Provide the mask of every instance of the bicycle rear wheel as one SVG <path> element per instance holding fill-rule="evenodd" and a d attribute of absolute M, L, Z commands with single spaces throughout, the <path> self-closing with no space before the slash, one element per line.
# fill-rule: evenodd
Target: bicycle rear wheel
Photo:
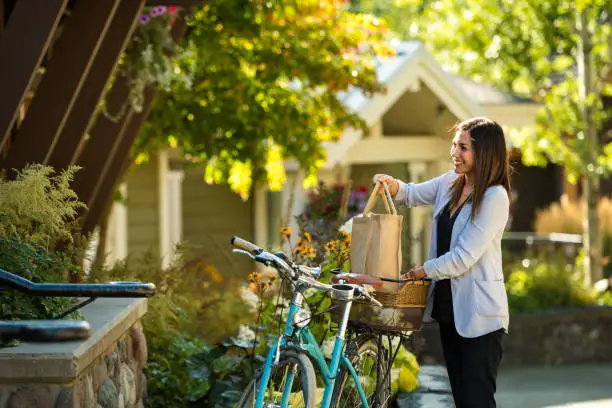
<path fill-rule="evenodd" d="M 302 352 L 289 349 L 281 350 L 278 364 L 273 365 L 261 408 L 280 407 L 284 396 L 288 407 L 295 408 L 316 408 L 316 380 L 314 368 L 308 356 Z M 254 408 L 262 373 L 260 372 L 248 385 L 235 408 Z"/>
<path fill-rule="evenodd" d="M 347 355 L 357 373 L 359 381 L 364 392 L 370 408 L 380 408 L 387 407 L 391 394 L 391 386 L 390 373 L 387 373 L 389 357 L 387 351 L 382 345 L 377 337 L 372 335 L 362 335 L 347 345 Z M 336 380 L 332 398 L 332 407 L 337 408 L 363 407 L 357 388 L 347 368 L 343 364 Z"/>

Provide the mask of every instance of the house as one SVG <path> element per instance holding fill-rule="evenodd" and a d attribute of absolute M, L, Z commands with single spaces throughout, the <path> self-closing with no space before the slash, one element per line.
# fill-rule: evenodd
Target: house
<path fill-rule="evenodd" d="M 370 128 L 369 135 L 349 128 L 338 142 L 326 144 L 327 160 L 319 175 L 321 180 L 327 183 L 344 182 L 351 179 L 354 185 L 369 185 L 373 173 L 388 173 L 407 180 L 424 180 L 450 169 L 449 148 L 452 126 L 466 118 L 483 115 L 490 117 L 506 127 L 523 127 L 532 125 L 538 106 L 534 103 L 446 73 L 419 42 L 404 42 L 397 45 L 397 56 L 380 63 L 378 73 L 380 80 L 386 84 L 387 92 L 368 99 L 356 88 L 340 96 L 344 103 L 366 120 Z M 203 168 L 182 168 L 180 159 L 163 150 L 148 163 L 133 169 L 123 187 L 128 200 L 126 206 L 117 205 L 113 213 L 108 245 L 113 258 L 121 258 L 128 253 L 156 247 L 161 253 L 171 255 L 173 245 L 182 240 L 202 246 L 207 257 L 225 275 L 240 273 L 251 266 L 247 260 L 232 255 L 229 240 L 234 234 L 264 245 L 274 244 L 280 226 L 303 210 L 307 197 L 302 187 L 303 175 L 293 161 L 286 162 L 288 180 L 283 191 L 279 193 L 268 192 L 265 188 L 256 188 L 248 202 L 244 202 L 226 186 L 203 183 Z M 421 237 L 407 247 L 405 256 L 413 263 L 421 262 L 425 256 L 430 210 L 425 208 L 401 209 L 405 219 L 404 233 L 409 237 Z"/>

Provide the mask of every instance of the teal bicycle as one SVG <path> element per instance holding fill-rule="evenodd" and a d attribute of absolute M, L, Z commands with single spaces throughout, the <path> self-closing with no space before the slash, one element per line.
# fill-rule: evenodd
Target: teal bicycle
<path fill-rule="evenodd" d="M 265 265 L 276 269 L 283 280 L 291 285 L 293 294 L 284 329 L 274 345 L 270 348 L 263 368 L 256 373 L 243 393 L 235 408 L 327 408 L 362 407 L 369 408 L 386 406 L 391 393 L 389 356 L 382 344 L 382 338 L 372 333 L 362 332 L 353 341 L 345 342 L 351 307 L 353 300 L 370 302 L 379 307 L 383 306 L 370 294 L 371 288 L 364 284 L 381 284 L 376 278 L 364 277 L 362 282 L 340 283 L 329 285 L 318 281 L 321 271 L 320 267 L 311 267 L 293 264 L 282 252 L 272 254 L 243 239 L 233 237 L 234 252 L 244 254 Z M 309 329 L 312 315 L 304 306 L 304 292 L 311 288 L 328 291 L 342 309 L 331 358 L 328 363 L 319 345 Z M 317 379 L 322 386 L 322 396 L 317 389 Z"/>

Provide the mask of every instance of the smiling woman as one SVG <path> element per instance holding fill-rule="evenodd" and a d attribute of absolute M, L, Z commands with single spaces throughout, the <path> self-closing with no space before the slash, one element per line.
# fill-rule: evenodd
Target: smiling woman
<path fill-rule="evenodd" d="M 457 133 L 452 142 L 451 149 L 451 156 L 453 160 L 454 168 L 455 172 L 465 174 L 471 171 L 473 163 L 473 157 L 472 142 L 469 133 L 463 131 Z"/>
<path fill-rule="evenodd" d="M 501 258 L 501 240 L 509 214 L 510 172 L 503 129 L 495 122 L 486 118 L 479 117 L 467 120 L 457 125 L 450 151 L 455 170 L 423 183 L 405 183 L 387 175 L 375 175 L 373 180 L 386 183 L 395 201 L 408 206 L 434 205 L 429 259 L 425 264 L 408 272 L 406 278 L 421 279 L 427 278 L 432 280 L 425 313 L 425 321 L 435 319 L 439 324 L 444 355 L 455 402 L 457 407 L 494 407 L 497 371 L 502 355 L 502 336 L 509 324 L 508 303 L 504 285 Z"/>

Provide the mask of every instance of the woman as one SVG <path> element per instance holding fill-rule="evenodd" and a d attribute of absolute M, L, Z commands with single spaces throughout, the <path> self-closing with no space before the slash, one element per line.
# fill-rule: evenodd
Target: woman
<path fill-rule="evenodd" d="M 495 122 L 486 118 L 472 118 L 457 125 L 451 148 L 454 170 L 421 184 L 405 183 L 387 175 L 375 174 L 374 181 L 385 182 L 396 202 L 409 206 L 434 205 L 429 261 L 410 271 L 403 277 L 417 279 L 428 278 L 432 280 L 425 316 L 426 321 L 434 319 L 439 323 L 442 346 L 456 408 L 480 408 L 495 407 L 496 375 L 502 356 L 502 334 L 508 330 L 509 319 L 508 304 L 504 284 L 502 268 L 501 240 L 509 213 L 510 171 L 503 129 Z"/>

